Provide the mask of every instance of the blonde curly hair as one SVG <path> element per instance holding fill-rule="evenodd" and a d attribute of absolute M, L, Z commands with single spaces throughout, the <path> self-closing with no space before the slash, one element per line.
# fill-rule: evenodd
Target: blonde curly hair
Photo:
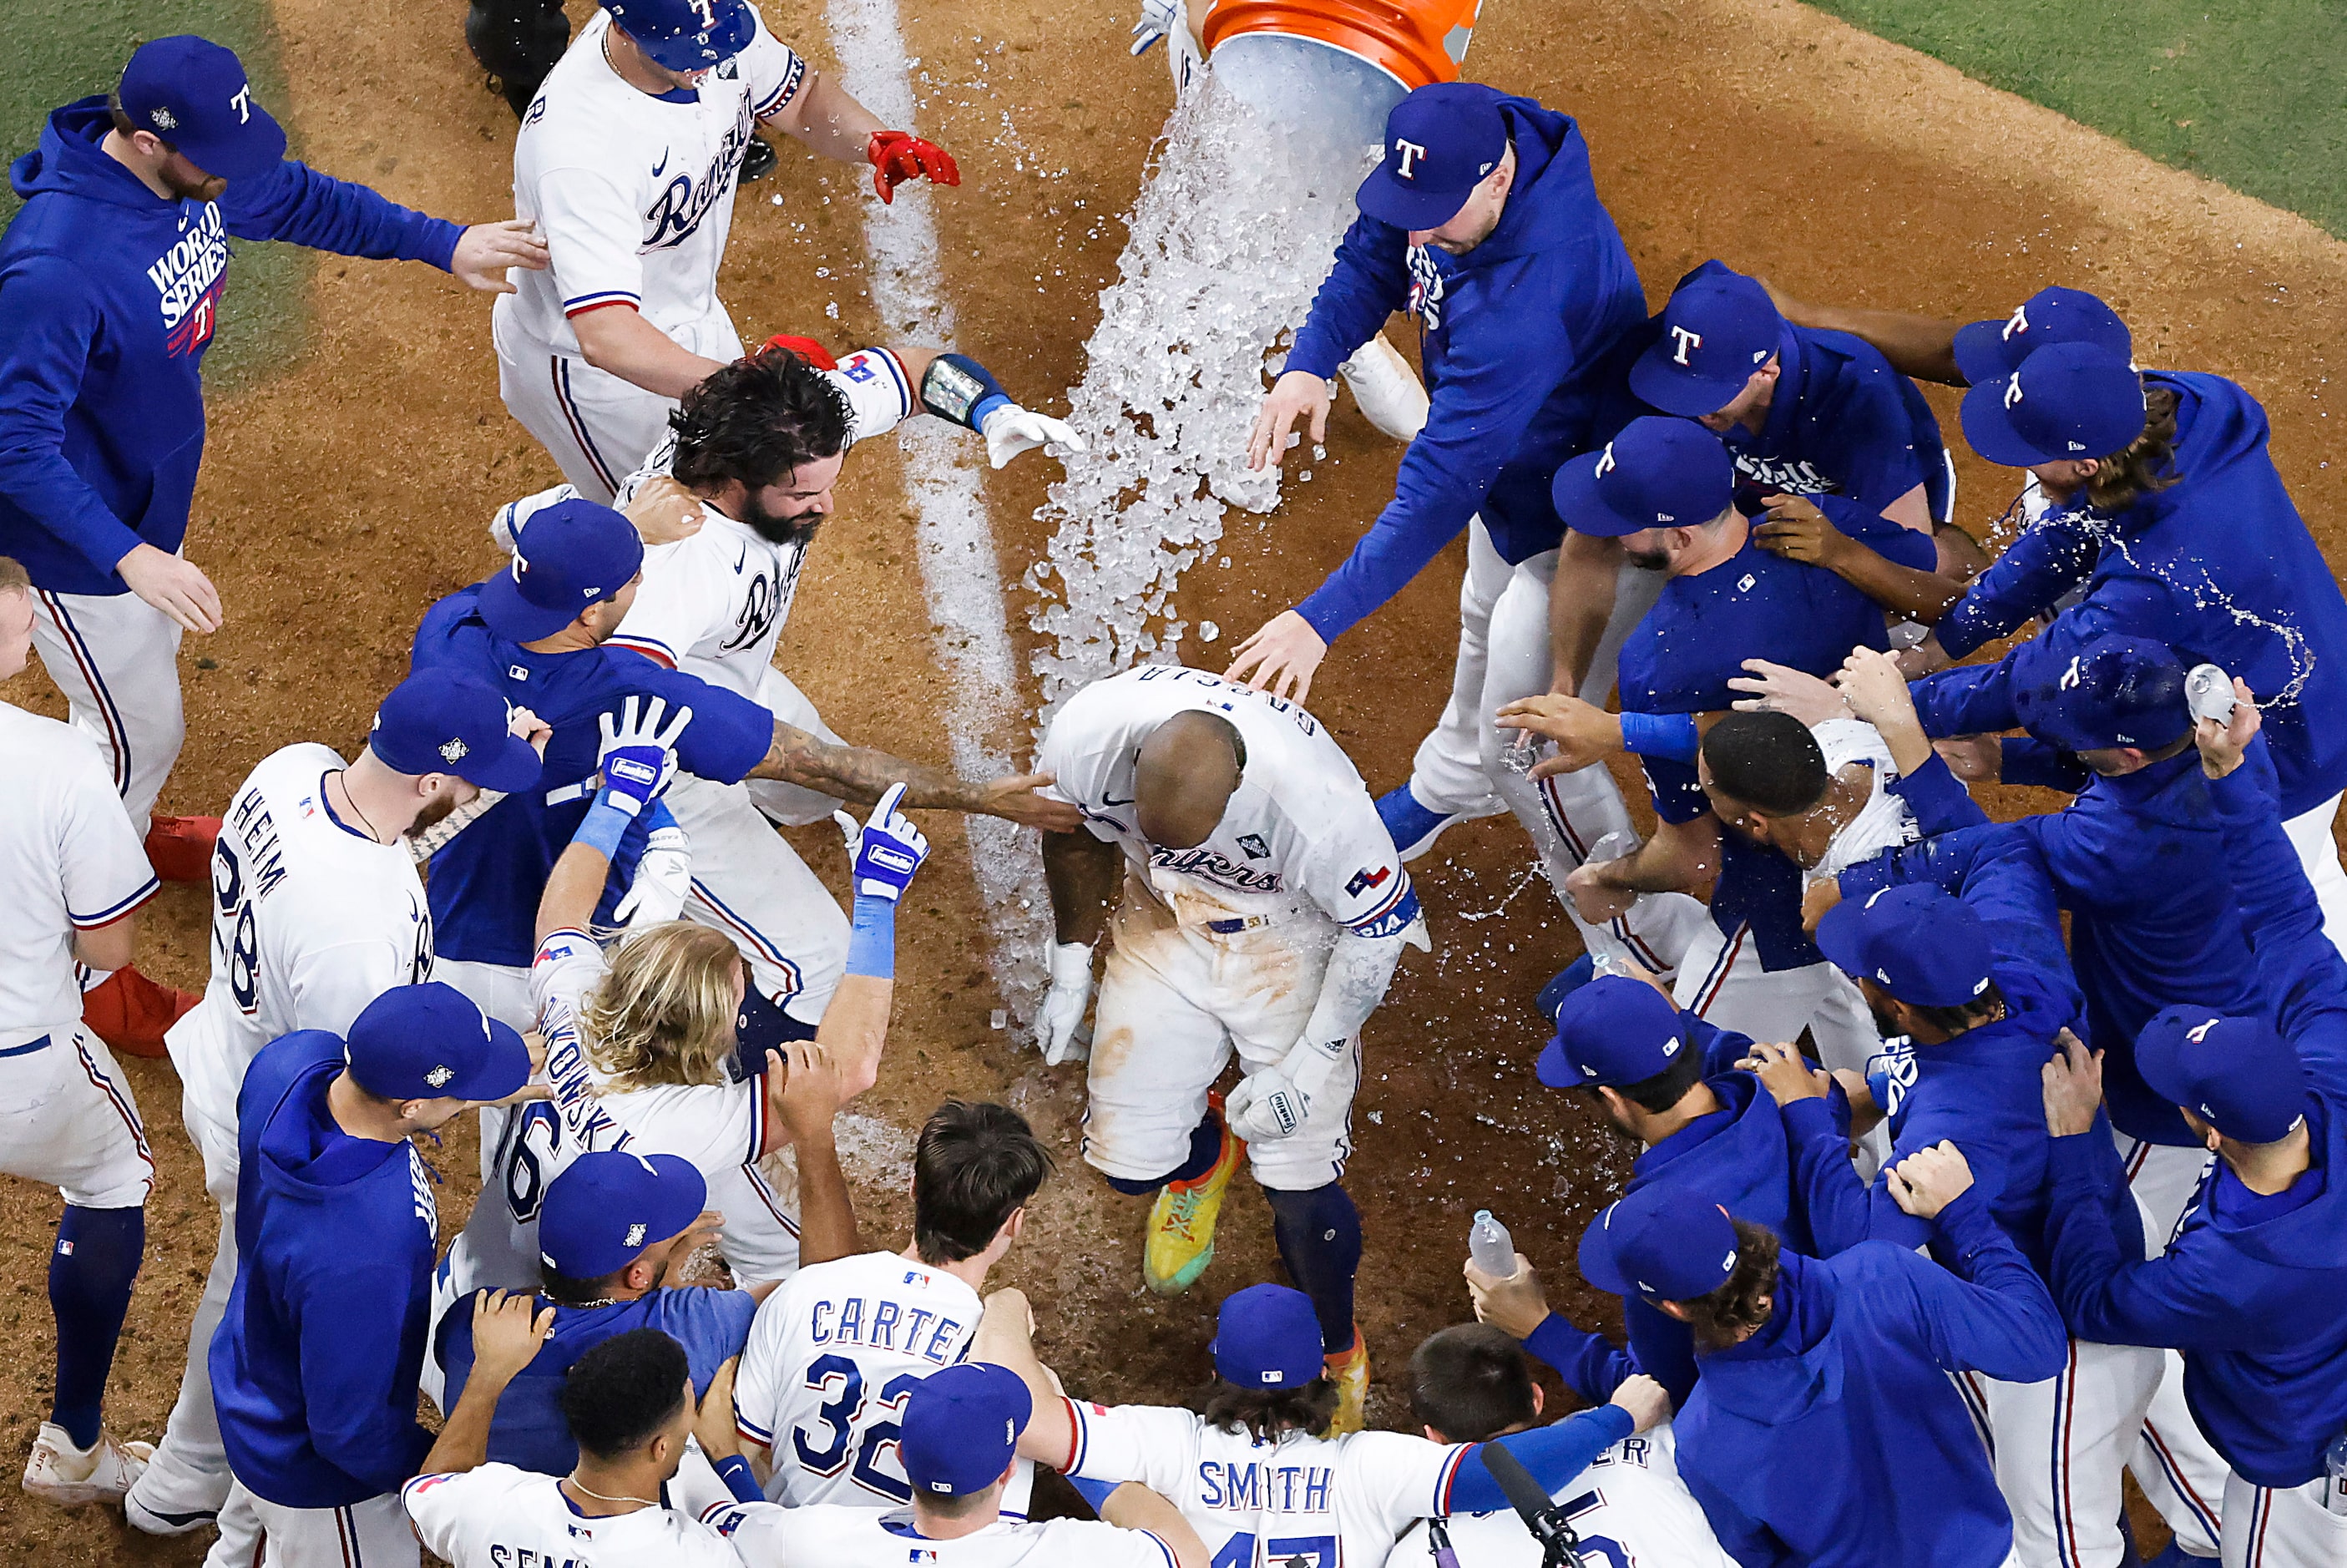
<path fill-rule="evenodd" d="M 723 1062 L 734 1046 L 735 984 L 742 969 L 739 953 L 727 935 L 705 926 L 674 920 L 631 933 L 610 951 L 607 976 L 582 1004 L 579 1020 L 585 1052 L 594 1067 L 621 1088 L 723 1083 Z"/>

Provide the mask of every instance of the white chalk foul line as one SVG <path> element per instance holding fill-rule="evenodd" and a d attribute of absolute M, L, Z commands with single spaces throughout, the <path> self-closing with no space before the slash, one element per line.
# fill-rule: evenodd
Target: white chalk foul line
<path fill-rule="evenodd" d="M 905 482 L 916 509 L 917 549 L 928 612 L 937 627 L 934 652 L 948 679 L 947 726 L 953 765 L 963 777 L 987 777 L 1011 771 L 1001 737 L 1024 733 L 1023 683 L 1015 667 L 1003 586 L 974 442 L 934 419 L 916 419 L 899 429 Z M 892 206 L 865 195 L 869 296 L 887 334 L 893 340 L 954 347 L 955 315 L 945 293 L 927 181 L 900 185 Z M 1025 830 L 995 817 L 967 818 L 973 866 L 992 939 L 989 964 L 1000 993 L 1023 1026 L 1040 995 L 1045 897 L 1037 846 Z M 917 116 L 896 0 L 829 0 L 826 15 L 843 87 L 891 128 L 913 129 Z"/>

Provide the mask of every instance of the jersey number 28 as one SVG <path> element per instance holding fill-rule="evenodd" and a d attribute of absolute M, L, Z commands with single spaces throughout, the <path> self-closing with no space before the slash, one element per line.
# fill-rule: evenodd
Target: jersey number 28
<path fill-rule="evenodd" d="M 257 930 L 254 912 L 245 897 L 245 881 L 241 866 L 229 838 L 224 835 L 216 844 L 212 870 L 215 912 L 211 928 L 215 966 L 227 975 L 232 998 L 243 1014 L 251 1015 L 258 1011 Z"/>

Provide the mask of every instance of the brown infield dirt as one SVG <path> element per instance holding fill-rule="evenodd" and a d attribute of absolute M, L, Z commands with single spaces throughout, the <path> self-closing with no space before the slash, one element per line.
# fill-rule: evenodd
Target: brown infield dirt
<path fill-rule="evenodd" d="M 1472 72 L 1581 117 L 1602 189 L 1656 299 L 1686 268 L 1716 254 L 1808 297 L 1993 316 L 2049 281 L 2093 287 L 2129 317 L 2143 363 L 2216 371 L 2242 380 L 2273 414 L 2277 456 L 2318 536 L 2336 547 L 2347 472 L 2327 466 L 2328 356 L 2347 350 L 2347 249 L 2301 220 L 2145 159 L 2099 135 L 1786 0 L 1636 0 L 1615 5 L 1499 0 L 1474 41 Z M 217 401 L 190 553 L 220 585 L 230 624 L 183 652 L 190 736 L 165 804 L 212 813 L 261 755 L 296 739 L 354 748 L 426 605 L 497 564 L 483 528 L 495 504 L 554 480 L 553 466 L 499 405 L 485 300 L 424 269 L 324 258 L 316 278 L 314 340 L 275 382 Z M 1471 1211 L 1492 1206 L 1578 1321 L 1619 1328 L 1613 1303 L 1582 1286 L 1569 1260 L 1582 1227 L 1625 1174 L 1628 1153 L 1583 1106 L 1535 1083 L 1533 989 L 1577 950 L 1511 821 L 1456 829 L 1417 873 L 1439 950 L 1410 958 L 1370 1027 L 1349 1185 L 1365 1214 L 1360 1317 L 1378 1361 L 1373 1421 L 1407 1425 L 1396 1379 L 1419 1337 L 1467 1314 L 1458 1271 Z M 1171 92 L 1161 65 L 1125 57 L 1127 7 L 1106 5 L 1050 15 L 997 0 L 906 15 L 907 46 L 931 79 L 921 128 L 959 156 L 965 183 L 936 204 L 964 347 L 1032 405 L 1061 408 Z M 1214 1305 L 1233 1287 L 1277 1274 L 1266 1207 L 1245 1182 L 1234 1187 L 1213 1272 L 1191 1297 L 1160 1302 L 1140 1286 L 1140 1202 L 1110 1195 L 1075 1152 L 1082 1081 L 989 1028 L 997 999 L 958 825 L 931 818 L 941 848 L 904 922 L 898 1009 L 882 1084 L 858 1107 L 907 1131 L 944 1094 L 1003 1097 L 1025 1110 L 1061 1156 L 1023 1241 L 997 1276 L 1035 1297 L 1046 1356 L 1089 1398 L 1178 1400 L 1199 1383 Z M 277 0 L 297 144 L 313 163 L 436 212 L 486 220 L 508 212 L 512 118 L 462 48 L 459 7 Z M 946 721 L 897 456 L 886 440 L 857 452 L 800 593 L 783 661 L 844 734 L 918 757 L 946 754 Z M 861 293 L 860 169 L 820 163 L 785 143 L 780 169 L 742 198 L 723 291 L 749 342 L 785 330 L 846 348 L 890 336 Z M 130 1062 L 159 1169 L 147 1260 L 115 1373 L 108 1422 L 124 1437 L 159 1436 L 215 1232 L 167 1063 Z M 1232 517 L 1228 569 L 1194 571 L 1178 610 L 1241 635 L 1316 583 L 1388 497 L 1397 454 L 1346 405 L 1333 422 L 1330 460 L 1276 519 Z M 1377 792 L 1399 784 L 1448 686 L 1460 558 L 1456 548 L 1334 651 L 1311 698 Z M 5 1229 L 0 1457 L 25 1453 L 50 1394 L 51 1333 L 42 1285 L 55 1194 L 18 1184 Z M 206 1539 L 153 1542 L 101 1508 L 64 1514 L 0 1485 L 0 1563 L 192 1563 Z M 205 890 L 175 886 L 149 907 L 142 967 L 196 989 L 205 978 Z M 987 480 L 1007 583 L 1038 554 L 1048 463 L 1032 458 Z M 1960 518 L 1977 533 L 2004 507 L 2016 478 L 1963 456 Z M 470 1126 L 438 1150 L 444 1236 L 460 1223 L 474 1186 Z M 766 0 L 770 23 L 819 61 L 830 46 L 815 0 Z M 867 1180 L 858 1191 L 874 1239 L 897 1235 L 902 1192 Z M 809 830 L 796 840 L 835 887 L 845 873 L 835 836 Z M 56 712 L 46 682 L 28 674 L 0 695 Z"/>

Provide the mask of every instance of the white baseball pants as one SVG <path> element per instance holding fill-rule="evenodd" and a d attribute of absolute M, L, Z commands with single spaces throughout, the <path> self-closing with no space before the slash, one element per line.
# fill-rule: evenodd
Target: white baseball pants
<path fill-rule="evenodd" d="M 580 497 L 608 505 L 616 497 L 619 487 L 667 433 L 677 401 L 646 390 L 591 366 L 581 357 L 535 339 L 515 323 L 508 296 L 500 296 L 493 309 L 493 336 L 497 356 L 501 396 L 512 415 L 543 446 Z M 713 303 L 712 313 L 689 332 L 672 335 L 687 350 L 722 362 L 741 358 L 743 346 L 723 305 Z"/>
<path fill-rule="evenodd" d="M 220 1211 L 220 1228 L 214 1258 L 189 1329 L 187 1362 L 179 1391 L 149 1465 L 130 1491 L 138 1506 L 165 1518 L 222 1511 L 233 1482 L 220 1433 L 209 1376 L 209 1350 L 232 1289 L 238 1265 L 235 1218 L 240 1159 L 234 1122 L 216 1116 L 190 1090 L 182 1097 L 183 1125 L 202 1159 L 205 1189 Z"/>
<path fill-rule="evenodd" d="M 220 1518 L 220 1534 L 204 1559 L 205 1568 L 416 1568 L 422 1560 L 417 1538 L 396 1493 L 370 1498 L 354 1505 L 331 1509 L 296 1509 L 268 1502 L 239 1483 L 232 1490 Z"/>
<path fill-rule="evenodd" d="M 154 1187 L 155 1166 L 130 1086 L 105 1044 L 76 1021 L 27 1038 L 10 1038 L 0 1048 L 0 1173 L 56 1186 L 67 1204 L 89 1208 L 142 1207 Z"/>
<path fill-rule="evenodd" d="M 2263 1488 L 2229 1472 L 2223 1497 L 2224 1517 L 2235 1524 L 2224 1533 L 2221 1553 L 2223 1568 L 2337 1568 L 2347 1562 L 2347 1498 L 2324 1476 L 2292 1489 Z"/>
<path fill-rule="evenodd" d="M 112 766 L 114 782 L 135 827 L 142 835 L 185 739 L 185 723 L 177 660 L 183 633 L 178 623 L 132 593 L 92 597 L 36 590 L 33 639 L 46 670 L 67 700 L 71 722 L 93 738 Z"/>
<path fill-rule="evenodd" d="M 1469 563 L 1460 591 L 1460 636 L 1452 692 L 1438 725 L 1417 748 L 1409 788 L 1419 804 L 1439 814 L 1480 816 L 1511 809 L 1531 835 L 1553 889 L 1591 953 L 1629 958 L 1667 979 L 1706 915 L 1699 901 L 1682 894 L 1644 894 L 1628 915 L 1595 927 L 1580 918 L 1564 889 L 1565 879 L 1609 835 L 1620 835 L 1623 854 L 1637 838 L 1626 805 L 1611 772 L 1602 764 L 1536 783 L 1507 763 L 1506 752 L 1519 732 L 1500 729 L 1493 717 L 1507 702 L 1547 692 L 1553 674 L 1548 607 L 1558 556 L 1553 549 L 1512 567 L 1499 555 L 1480 516 L 1469 525 Z M 1614 609 L 1581 695 L 1602 706 L 1611 696 L 1621 642 L 1656 600 L 1663 579 L 1625 566 L 1618 576 Z"/>
<path fill-rule="evenodd" d="M 2343 868 L 2332 829 L 2343 798 L 2336 794 L 2322 804 L 2283 822 L 2283 830 L 2297 852 L 2321 907 L 2325 935 L 2347 956 L 2347 868 Z"/>
<path fill-rule="evenodd" d="M 1179 1168 L 1190 1153 L 1192 1133 L 1205 1113 L 1209 1091 L 1236 1050 L 1245 1071 L 1277 1063 L 1296 1042 L 1316 1005 L 1336 930 L 1328 921 L 1309 915 L 1227 935 L 1185 926 L 1137 878 L 1129 876 L 1112 925 L 1113 938 L 1099 994 L 1082 1144 L 1083 1159 L 1110 1176 L 1140 1182 L 1159 1178 Z M 1350 1150 L 1349 1112 L 1359 1072 L 1358 1037 L 1313 1101 L 1303 1125 L 1288 1138 L 1245 1145 L 1255 1180 L 1269 1189 L 1308 1192 L 1338 1180 Z"/>

